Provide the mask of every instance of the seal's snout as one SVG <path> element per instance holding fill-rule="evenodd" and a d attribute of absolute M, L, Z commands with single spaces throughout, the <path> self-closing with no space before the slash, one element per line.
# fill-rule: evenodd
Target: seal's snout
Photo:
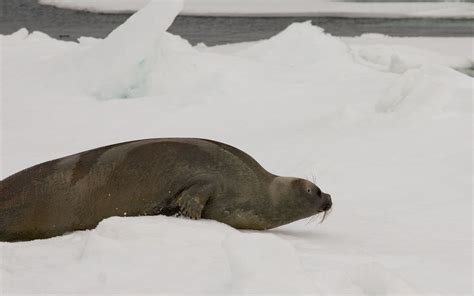
<path fill-rule="evenodd" d="M 324 211 L 328 211 L 332 207 L 332 203 L 331 196 L 328 194 L 324 194 L 325 201 L 324 202 L 322 206 L 322 210 Z"/>

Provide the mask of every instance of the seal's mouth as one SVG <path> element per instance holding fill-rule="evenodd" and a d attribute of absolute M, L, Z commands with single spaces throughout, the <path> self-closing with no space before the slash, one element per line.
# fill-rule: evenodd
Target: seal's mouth
<path fill-rule="evenodd" d="M 322 217 L 319 223 L 321 223 L 319 224 L 323 223 L 327 216 L 332 212 L 332 208 L 328 208 L 330 209 L 324 210 L 321 212 L 319 213 L 323 213 L 322 216 Z"/>
<path fill-rule="evenodd" d="M 327 209 L 329 210 L 322 210 L 318 212 L 314 215 L 310 217 L 307 223 L 307 224 L 313 222 L 317 217 L 321 217 L 321 221 L 320 219 L 319 224 L 323 223 L 324 221 L 329 215 L 332 211 L 332 208 Z"/>
<path fill-rule="evenodd" d="M 317 215 L 321 213 L 323 213 L 322 218 L 320 222 L 321 223 L 325 220 L 326 216 L 332 211 L 332 203 L 331 196 L 328 194 L 324 194 L 326 201 L 323 205 L 320 212 Z"/>

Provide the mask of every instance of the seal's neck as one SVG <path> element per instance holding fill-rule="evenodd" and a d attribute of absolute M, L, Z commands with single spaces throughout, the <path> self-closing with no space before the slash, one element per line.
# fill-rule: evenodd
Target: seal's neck
<path fill-rule="evenodd" d="M 291 195 L 289 191 L 291 187 L 291 182 L 297 179 L 298 178 L 290 177 L 284 177 L 278 176 L 274 178 L 270 184 L 269 189 L 270 197 L 271 197 L 274 204 L 277 204 L 283 201 L 285 196 Z"/>

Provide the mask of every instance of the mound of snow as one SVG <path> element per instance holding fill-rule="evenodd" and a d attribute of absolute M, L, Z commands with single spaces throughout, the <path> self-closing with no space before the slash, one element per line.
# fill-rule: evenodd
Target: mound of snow
<path fill-rule="evenodd" d="M 319 62 L 336 59 L 340 59 L 347 55 L 348 51 L 347 45 L 339 39 L 325 33 L 322 28 L 316 26 L 312 26 L 310 21 L 300 23 L 294 23 L 277 35 L 265 41 L 259 42 L 252 46 L 239 52 L 240 56 L 248 57 L 275 64 L 280 64 L 292 66 L 306 66 L 315 64 Z"/>
<path fill-rule="evenodd" d="M 142 10 L 132 16 L 123 24 L 116 29 L 103 41 L 98 43 L 88 50 L 79 58 L 80 66 L 78 73 L 83 79 L 84 86 L 88 88 L 96 97 L 103 98 L 119 97 L 124 98 L 143 96 L 147 89 L 147 78 L 154 65 L 159 57 L 160 44 L 166 31 L 183 6 L 182 2 L 174 0 L 160 0 L 159 3 L 153 0 Z"/>
<path fill-rule="evenodd" d="M 474 65 L 471 47 L 472 43 L 472 38 L 459 38 L 454 49 L 448 47 L 454 39 L 448 38 L 443 38 L 444 42 L 437 42 L 430 46 L 438 38 L 419 38 L 419 44 L 414 44 L 415 38 L 392 37 L 376 34 L 364 34 L 363 36 L 352 38 L 345 38 L 351 46 L 352 53 L 355 59 L 363 64 L 373 67 L 379 70 L 400 73 L 402 73 L 409 69 L 418 68 L 423 65 L 430 65 L 435 64 L 449 66 L 456 69 L 461 69 L 470 68 Z M 446 49 L 440 49 L 439 44 Z"/>
<path fill-rule="evenodd" d="M 3 276 L 3 290 L 12 293 L 24 293 L 30 291 L 41 293 L 84 293 L 93 291 L 95 293 L 194 293 L 226 292 L 231 285 L 232 275 L 226 262 L 227 256 L 221 245 L 227 235 L 231 235 L 234 230 L 217 223 L 204 221 L 192 224 L 182 220 L 157 216 L 159 217 L 121 218 L 112 218 L 102 221 L 95 230 L 74 233 L 52 239 L 1 245 L 2 269 L 7 268 L 11 271 Z M 204 280 L 201 274 L 214 274 Z M 166 276 L 160 275 L 163 270 L 167 271 Z M 53 249 L 59 250 L 51 256 Z"/>
<path fill-rule="evenodd" d="M 472 286 L 472 135 L 472 79 L 443 65 L 406 59 L 406 48 L 382 49 L 379 59 L 375 49 L 362 57 L 350 41 L 334 37 L 307 23 L 293 25 L 275 37 L 255 43 L 215 48 L 191 47 L 185 40 L 164 32 L 178 10 L 178 4 L 157 1 L 152 3 L 104 40 L 83 38 L 80 43 L 58 41 L 38 33 L 28 34 L 23 30 L 11 36 L 2 36 L 1 173 L 4 177 L 37 163 L 104 145 L 128 140 L 155 137 L 193 137 L 210 138 L 231 144 L 249 153 L 272 173 L 310 178 L 333 196 L 334 210 L 322 225 L 301 221 L 265 232 L 239 231 L 217 222 L 161 217 L 109 218 L 92 231 L 77 232 L 51 239 L 16 243 L 0 243 L 0 293 L 113 293 L 264 294 L 445 294 L 470 294 Z M 455 38 L 456 45 L 466 43 Z M 385 57 L 396 55 L 392 62 Z"/>
<path fill-rule="evenodd" d="M 472 79 L 449 69 L 431 66 L 425 66 L 420 69 L 416 69 L 407 71 L 401 76 L 397 80 L 388 90 L 388 94 L 377 102 L 375 107 L 377 112 L 391 112 L 397 110 L 405 114 L 416 113 L 418 117 L 421 112 L 435 113 L 438 112 L 453 112 L 457 113 L 461 112 L 472 113 Z"/>
<path fill-rule="evenodd" d="M 305 38 L 292 41 L 305 45 L 286 49 L 290 51 L 308 51 L 301 57 L 295 55 L 291 57 L 287 54 L 283 57 L 297 59 L 299 58 L 303 64 L 305 59 L 316 59 L 325 60 L 319 56 L 322 48 L 331 54 L 331 49 L 337 52 L 348 51 L 357 62 L 380 71 L 398 73 L 402 73 L 410 69 L 418 68 L 431 65 L 441 65 L 460 70 L 471 69 L 474 64 L 474 56 L 472 50 L 473 38 L 467 37 L 395 37 L 372 33 L 362 35 L 358 37 L 348 37 L 334 38 L 328 34 L 324 34 L 327 40 L 332 40 L 334 47 L 329 47 L 319 43 L 313 50 L 319 52 L 312 56 Z M 257 42 L 247 42 L 221 45 L 209 47 L 201 43 L 194 47 L 198 50 L 204 52 L 211 52 L 225 54 L 242 54 L 249 56 L 263 57 L 265 50 L 261 41 Z M 308 40 L 316 39 L 318 27 L 303 23 L 299 24 L 295 23 L 288 28 L 298 27 L 300 31 L 306 28 L 306 32 L 314 31 L 308 36 Z M 336 46 L 335 43 L 341 43 L 341 39 L 346 44 L 345 48 L 341 46 Z M 269 40 L 280 39 L 283 32 Z M 262 52 L 250 49 L 258 44 L 257 48 L 262 50 Z M 272 50 L 265 55 L 274 55 Z M 305 33 L 299 32 L 300 38 Z M 320 42 L 324 40 L 319 34 Z M 297 35 L 292 38 L 297 39 Z"/>
<path fill-rule="evenodd" d="M 304 275 L 304 271 L 291 244 L 269 233 L 243 233 L 225 225 L 214 221 L 200 221 L 193 223 L 189 220 L 158 216 L 156 217 L 130 217 L 126 218 L 112 217 L 101 222 L 96 229 L 89 231 L 82 231 L 51 239 L 0 245 L 2 257 L 0 269 L 10 271 L 2 276 L 2 289 L 11 293 L 27 293 L 33 291 L 40 293 L 84 293 L 93 291 L 95 293 L 161 293 L 287 293 L 298 294 L 309 293 L 314 290 L 314 286 Z M 51 251 L 58 249 L 52 257 Z"/>

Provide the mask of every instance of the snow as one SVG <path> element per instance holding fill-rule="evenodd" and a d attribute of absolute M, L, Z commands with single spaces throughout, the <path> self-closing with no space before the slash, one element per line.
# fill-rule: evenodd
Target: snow
<path fill-rule="evenodd" d="M 422 41 L 368 35 L 353 39 L 337 38 L 308 23 L 294 24 L 273 38 L 257 42 L 220 47 L 192 46 L 185 40 L 164 32 L 179 11 L 180 3 L 159 1 L 151 3 L 105 39 L 81 38 L 79 43 L 55 40 L 40 32 L 29 33 L 25 30 L 0 38 L 2 54 L 1 178 L 35 164 L 110 143 L 150 137 L 204 137 L 226 142 L 248 152 L 273 174 L 314 178 L 318 185 L 333 196 L 334 210 L 322 224 L 307 219 L 268 231 L 240 231 L 214 221 L 164 217 L 115 217 L 104 220 L 95 230 L 76 232 L 45 240 L 0 244 L 0 290 L 2 294 L 62 293 L 249 294 L 333 295 L 472 294 L 472 78 L 451 69 L 472 61 L 472 53 L 464 51 L 466 39 L 450 39 L 450 46 L 438 47 L 444 39 L 430 39 L 425 49 Z"/>
<path fill-rule="evenodd" d="M 84 88 L 90 89 L 98 97 L 121 96 L 125 98 L 142 95 L 145 89 L 143 85 L 148 77 L 157 57 L 159 47 L 166 29 L 170 26 L 175 17 L 182 8 L 182 2 L 176 1 L 161 1 L 159 5 L 162 10 L 159 17 L 155 17 L 156 10 L 152 9 L 140 10 L 129 18 L 126 26 L 122 25 L 108 35 L 107 39 L 94 45 L 92 49 L 77 57 L 80 67 L 73 70 L 80 77 L 85 77 Z M 127 40 L 128 47 L 116 46 Z M 153 30 L 141 30 L 145 27 L 153 28 Z M 117 53 L 110 56 L 110 52 Z M 150 6 L 157 5 L 151 2 Z"/>
<path fill-rule="evenodd" d="M 471 37 L 394 37 L 381 34 L 371 33 L 367 33 L 357 37 L 339 37 L 349 47 L 354 59 L 358 62 L 367 66 L 372 67 L 381 71 L 397 71 L 402 72 L 409 69 L 418 68 L 423 65 L 442 65 L 450 67 L 454 69 L 463 70 L 474 68 L 474 54 L 472 47 L 474 39 Z M 213 52 L 225 54 L 240 54 L 249 48 L 257 44 L 259 42 L 243 42 L 241 43 L 228 44 L 209 47 L 202 43 L 195 46 L 198 50 L 206 52 Z M 303 62 L 308 57 L 302 56 Z M 322 49 L 318 47 L 318 53 Z"/>
<path fill-rule="evenodd" d="M 373 2 L 368 3 L 354 2 L 344 2 L 325 0 L 201 0 L 186 0 L 181 14 L 186 15 L 238 16 L 295 16 L 299 15 L 312 16 L 366 17 L 377 17 L 396 18 L 419 17 L 474 18 L 474 3 L 452 2 Z M 150 0 L 39 0 L 40 4 L 63 8 L 105 13 L 124 13 L 136 11 L 147 4 Z"/>
<path fill-rule="evenodd" d="M 438 64 L 443 65 L 457 69 L 468 69 L 474 67 L 474 52 L 472 51 L 473 39 L 469 37 L 465 38 L 448 37 L 443 38 L 431 37 L 392 37 L 379 34 L 364 34 L 359 37 L 344 37 L 343 40 L 350 44 L 355 54 L 361 62 L 383 69 L 389 67 L 391 63 L 398 63 L 398 67 L 402 67 L 401 72 L 405 69 L 418 67 L 422 65 Z"/>

